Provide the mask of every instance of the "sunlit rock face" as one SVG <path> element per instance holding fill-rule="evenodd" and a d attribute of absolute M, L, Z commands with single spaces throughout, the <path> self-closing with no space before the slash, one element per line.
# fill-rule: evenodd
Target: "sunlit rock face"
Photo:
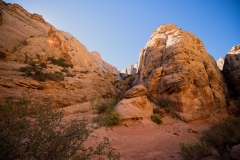
<path fill-rule="evenodd" d="M 125 68 L 120 71 L 120 76 L 123 78 L 127 77 L 128 75 L 132 75 L 138 73 L 138 62 L 136 63 L 131 65 L 126 68 Z"/>
<path fill-rule="evenodd" d="M 236 95 L 240 96 L 240 43 L 239 45 L 232 47 L 232 48 L 228 53 L 225 58 L 223 69 L 223 72 L 225 76 L 229 87 Z"/>
<path fill-rule="evenodd" d="M 98 64 L 83 44 L 82 44 L 70 34 L 66 32 L 58 30 L 53 26 L 44 20 L 42 16 L 30 13 L 20 6 L 16 4 L 5 3 L 0 0 L 0 85 L 0 105 L 8 97 L 17 97 L 21 96 L 23 92 L 31 92 L 33 101 L 39 97 L 50 98 L 53 106 L 62 107 L 88 102 L 94 99 L 101 99 L 112 98 L 116 96 L 115 88 L 111 82 L 115 81 L 116 77 L 109 72 L 102 70 L 102 66 Z M 68 64 L 73 66 L 71 67 L 65 67 L 54 64 L 48 58 L 53 58 L 57 59 L 62 58 Z M 21 68 L 31 68 L 29 72 L 20 72 Z"/>
<path fill-rule="evenodd" d="M 207 53 L 201 40 L 189 32 L 179 29 L 175 24 L 166 24 L 161 26 L 153 32 L 149 40 L 144 48 L 140 52 L 138 73 L 139 75 L 137 80 L 139 85 L 140 84 L 144 85 L 148 90 L 150 97 L 153 101 L 161 106 L 161 102 L 166 101 L 173 105 L 173 109 L 178 116 L 183 120 L 188 121 L 205 118 L 212 114 L 225 109 L 226 103 L 225 96 L 227 92 L 227 88 L 223 76 L 216 63 L 213 57 Z"/>
<path fill-rule="evenodd" d="M 94 60 L 98 65 L 102 71 L 112 73 L 115 77 L 116 79 L 120 79 L 120 73 L 117 69 L 117 68 L 108 63 L 103 60 L 99 52 L 93 51 L 94 52 L 90 52 L 90 53 Z"/>
<path fill-rule="evenodd" d="M 220 70 L 224 70 L 223 69 L 225 57 L 220 57 L 217 62 L 217 66 L 218 66 Z"/>

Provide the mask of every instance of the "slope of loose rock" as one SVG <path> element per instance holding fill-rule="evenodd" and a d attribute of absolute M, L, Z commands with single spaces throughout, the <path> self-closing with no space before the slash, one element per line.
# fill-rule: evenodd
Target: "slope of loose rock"
<path fill-rule="evenodd" d="M 232 47 L 232 48 L 228 53 L 225 58 L 223 69 L 223 73 L 226 78 L 228 85 L 231 90 L 233 90 L 233 92 L 239 96 L 240 96 L 240 45 L 239 45 Z"/>
<path fill-rule="evenodd" d="M 147 87 L 151 98 L 156 103 L 161 106 L 160 102 L 164 99 L 165 103 L 167 101 L 173 105 L 173 109 L 182 120 L 189 121 L 196 119 L 200 119 L 208 117 L 210 115 L 225 109 L 226 103 L 225 96 L 227 92 L 227 88 L 222 75 L 213 57 L 207 53 L 201 40 L 199 39 L 191 33 L 180 29 L 175 25 L 171 24 L 167 24 L 159 27 L 152 35 L 144 48 L 141 50 L 139 60 L 139 71 L 138 84 L 142 84 Z"/>

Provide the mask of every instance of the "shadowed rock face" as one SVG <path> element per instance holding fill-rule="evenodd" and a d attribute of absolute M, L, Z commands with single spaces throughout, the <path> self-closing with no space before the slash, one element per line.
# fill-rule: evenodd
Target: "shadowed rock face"
<path fill-rule="evenodd" d="M 223 69 L 223 73 L 226 78 L 229 87 L 236 95 L 240 96 L 240 45 L 239 45 L 232 47 L 232 48 L 228 53 L 225 58 Z"/>
<path fill-rule="evenodd" d="M 173 104 L 173 108 L 179 116 L 184 120 L 191 121 L 191 120 L 204 118 L 215 112 L 224 108 L 226 104 L 225 95 L 227 91 L 227 88 L 222 75 L 213 57 L 207 53 L 201 40 L 192 34 L 186 31 L 178 29 L 177 25 L 167 24 L 159 27 L 157 30 L 153 31 L 152 35 L 144 48 L 141 50 L 139 60 L 139 69 L 138 84 L 143 84 L 148 90 L 151 99 L 156 103 L 160 103 L 159 99 L 171 102 Z M 184 118 L 185 115 L 188 118 Z"/>

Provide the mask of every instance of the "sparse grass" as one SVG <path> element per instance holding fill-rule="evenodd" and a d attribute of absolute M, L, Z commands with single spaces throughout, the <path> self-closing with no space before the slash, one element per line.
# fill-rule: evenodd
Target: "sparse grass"
<path fill-rule="evenodd" d="M 10 99 L 6 103 L 0 107 L 0 159 L 60 159 L 58 160 L 67 159 L 92 159 L 93 157 L 103 159 L 107 157 L 110 159 L 120 159 L 120 154 L 115 152 L 111 146 L 108 138 L 104 137 L 104 140 L 95 147 L 90 147 L 86 148 L 83 144 L 84 142 L 93 130 L 92 127 L 87 124 L 87 121 L 82 121 L 72 120 L 68 122 L 62 121 L 63 115 L 64 115 L 62 110 L 55 110 L 49 107 L 46 99 L 41 100 L 37 103 L 31 103 L 29 98 L 24 97 L 19 99 Z"/>
<path fill-rule="evenodd" d="M 191 144 L 187 142 L 183 142 L 179 143 L 179 145 L 181 150 L 180 153 L 184 160 L 199 160 L 203 158 L 211 155 L 210 150 L 206 143 L 196 142 L 192 144 Z"/>
<path fill-rule="evenodd" d="M 64 67 L 68 68 L 69 67 L 73 68 L 73 65 L 71 64 L 66 63 L 65 61 L 66 60 L 62 58 L 56 59 L 53 57 L 48 57 L 48 60 L 52 62 L 53 64 Z"/>
<path fill-rule="evenodd" d="M 158 114 L 154 114 L 152 115 L 151 116 L 151 120 L 155 122 L 157 125 L 158 123 L 158 125 L 163 123 L 161 118 L 163 118 Z"/>

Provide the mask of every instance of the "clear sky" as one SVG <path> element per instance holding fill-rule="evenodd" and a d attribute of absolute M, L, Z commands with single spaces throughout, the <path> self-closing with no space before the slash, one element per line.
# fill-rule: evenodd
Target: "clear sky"
<path fill-rule="evenodd" d="M 138 61 L 139 55 L 139 51 L 143 48 L 150 37 L 153 30 L 157 29 L 160 25 L 168 23 L 174 23 L 180 28 L 193 33 L 203 41 L 208 53 L 212 55 L 217 60 L 220 56 L 225 56 L 232 46 L 240 44 L 240 0 L 3 0 L 6 2 L 19 4 L 31 13 L 37 13 L 43 16 L 43 18 L 58 29 L 71 33 L 75 37 L 91 51 L 96 51 L 100 52 L 103 59 L 116 67 L 120 70 Z"/>

